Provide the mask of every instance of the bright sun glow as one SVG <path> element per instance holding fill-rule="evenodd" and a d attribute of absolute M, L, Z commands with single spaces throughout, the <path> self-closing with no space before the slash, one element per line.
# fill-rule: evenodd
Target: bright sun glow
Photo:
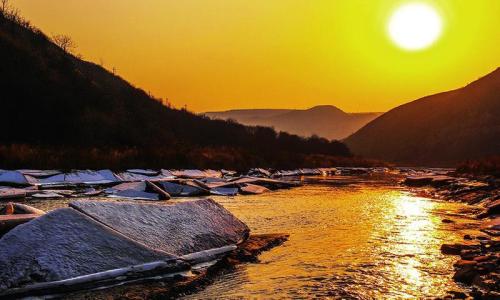
<path fill-rule="evenodd" d="M 432 6 L 422 3 L 410 3 L 399 7 L 392 15 L 388 24 L 388 31 L 391 38 L 400 48 L 412 51 L 424 49 L 433 44 L 441 34 L 442 26 L 441 18 L 437 12 Z"/>

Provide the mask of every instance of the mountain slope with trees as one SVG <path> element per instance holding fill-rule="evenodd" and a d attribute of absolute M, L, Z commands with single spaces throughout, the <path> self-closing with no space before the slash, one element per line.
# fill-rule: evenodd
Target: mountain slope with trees
<path fill-rule="evenodd" d="M 500 68 L 462 88 L 422 98 L 395 108 L 376 119 L 345 140 L 354 153 L 365 156 L 408 165 L 447 166 L 452 166 L 459 162 L 471 159 L 478 159 L 500 154 Z"/>
<path fill-rule="evenodd" d="M 170 167 L 223 167 L 242 168 L 258 166 L 277 167 L 296 167 L 308 165 L 311 161 L 307 158 L 312 155 L 321 155 L 329 157 L 350 157 L 350 152 L 343 143 L 319 138 L 303 138 L 285 133 L 276 133 L 273 129 L 259 126 L 248 127 L 228 121 L 214 120 L 181 110 L 165 106 L 158 100 L 96 64 L 82 60 L 68 52 L 70 44 L 63 44 L 57 37 L 49 38 L 14 11 L 4 10 L 0 14 L 0 132 L 0 167 L 71 167 Z"/>

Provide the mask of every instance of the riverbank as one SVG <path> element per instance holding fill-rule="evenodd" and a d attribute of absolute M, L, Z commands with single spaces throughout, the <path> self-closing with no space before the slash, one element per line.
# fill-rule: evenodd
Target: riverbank
<path fill-rule="evenodd" d="M 467 203 L 475 208 L 474 217 L 480 221 L 476 228 L 480 234 L 474 235 L 465 235 L 462 243 L 443 244 L 441 248 L 442 253 L 448 255 L 454 255 L 460 258 L 454 265 L 455 271 L 453 278 L 456 282 L 471 286 L 471 292 L 467 294 L 460 292 L 451 292 L 450 296 L 458 299 L 470 297 L 477 299 L 500 299 L 500 281 L 500 179 L 495 176 L 450 173 L 446 174 L 422 174 L 408 177 L 404 180 L 404 184 L 415 188 L 417 193 L 424 196 L 451 201 Z M 444 218 L 442 222 L 454 222 Z"/>

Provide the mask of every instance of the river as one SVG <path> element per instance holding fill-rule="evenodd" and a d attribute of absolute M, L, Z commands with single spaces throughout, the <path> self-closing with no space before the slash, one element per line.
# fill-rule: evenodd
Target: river
<path fill-rule="evenodd" d="M 468 216 L 466 205 L 418 197 L 401 187 L 393 180 L 358 178 L 350 177 L 346 183 L 345 177 L 315 179 L 301 187 L 253 196 L 219 197 L 214 198 L 248 225 L 254 233 L 287 233 L 291 236 L 285 244 L 262 254 L 259 263 L 240 264 L 234 269 L 218 276 L 213 283 L 191 295 L 185 295 L 183 299 L 246 298 L 343 298 L 369 299 L 378 298 L 420 298 L 430 296 L 444 296 L 448 290 L 464 290 L 452 280 L 454 257 L 440 254 L 440 246 L 444 243 L 462 242 L 464 234 L 473 233 L 471 224 L 475 221 Z M 34 206 L 44 209 L 65 205 L 65 201 L 33 201 Z M 455 223 L 443 223 L 442 219 L 451 219 Z"/>

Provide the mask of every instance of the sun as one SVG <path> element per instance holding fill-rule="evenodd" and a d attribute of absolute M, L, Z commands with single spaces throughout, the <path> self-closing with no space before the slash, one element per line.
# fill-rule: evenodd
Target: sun
<path fill-rule="evenodd" d="M 394 11 L 388 22 L 388 33 L 391 39 L 396 45 L 405 50 L 414 51 L 425 49 L 429 47 L 440 37 L 442 30 L 442 21 L 441 17 L 434 7 L 423 3 L 410 3 L 401 6 Z"/>

